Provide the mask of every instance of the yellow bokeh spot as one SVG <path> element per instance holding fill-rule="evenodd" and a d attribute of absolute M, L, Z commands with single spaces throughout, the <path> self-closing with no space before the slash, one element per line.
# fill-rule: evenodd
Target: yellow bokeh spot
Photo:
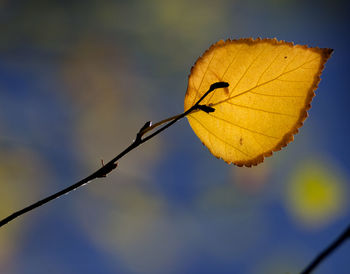
<path fill-rule="evenodd" d="M 345 193 L 344 185 L 338 173 L 331 165 L 325 164 L 315 161 L 301 163 L 303 164 L 296 168 L 295 173 L 291 176 L 290 180 L 287 184 L 287 200 L 288 208 L 297 221 L 303 225 L 309 227 L 319 227 L 325 225 L 333 220 L 340 213 L 344 206 L 345 197 L 344 193 Z"/>

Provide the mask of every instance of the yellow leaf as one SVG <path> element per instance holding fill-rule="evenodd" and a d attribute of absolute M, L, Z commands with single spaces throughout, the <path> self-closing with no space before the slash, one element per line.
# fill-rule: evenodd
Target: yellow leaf
<path fill-rule="evenodd" d="M 252 166 L 262 162 L 266 156 L 271 156 L 273 151 L 279 150 L 293 140 L 293 136 L 303 124 L 319 81 L 325 63 L 332 53 L 332 49 L 311 48 L 273 39 L 245 39 L 220 41 L 210 47 L 197 61 L 191 70 L 184 105 L 185 111 L 195 104 L 213 83 L 221 81 L 228 82 L 230 87 L 222 89 L 216 89 L 201 102 L 216 109 L 211 114 L 199 110 L 187 116 L 190 124 L 196 134 L 213 155 L 224 160 L 228 163 L 233 163 L 239 166 Z"/>

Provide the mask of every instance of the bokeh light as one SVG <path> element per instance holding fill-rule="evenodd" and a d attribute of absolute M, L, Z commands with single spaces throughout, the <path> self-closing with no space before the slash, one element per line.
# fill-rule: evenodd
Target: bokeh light
<path fill-rule="evenodd" d="M 323 163 L 318 160 L 306 160 L 301 162 L 300 162 L 293 173 L 287 186 L 287 195 L 286 199 L 288 207 L 295 219 L 305 226 L 316 228 L 320 228 L 330 223 L 336 218 L 340 216 L 345 207 L 347 189 L 345 189 L 345 182 L 343 182 L 341 177 L 332 165 L 331 163 Z"/>

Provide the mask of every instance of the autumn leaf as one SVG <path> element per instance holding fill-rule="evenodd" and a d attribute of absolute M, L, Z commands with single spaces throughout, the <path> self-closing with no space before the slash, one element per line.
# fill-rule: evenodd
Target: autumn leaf
<path fill-rule="evenodd" d="M 315 94 L 314 92 L 320 80 L 320 75 L 326 62 L 333 50 L 326 48 L 312 48 L 274 39 L 245 39 L 220 41 L 210 47 L 197 61 L 191 70 L 184 105 L 185 111 L 192 107 L 201 96 L 207 91 L 211 84 L 222 81 L 229 83 L 230 87 L 222 89 L 216 89 L 203 100 L 202 103 L 216 110 L 209 113 L 199 110 L 191 113 L 187 117 L 192 128 L 196 134 L 213 155 L 224 160 L 228 163 L 233 163 L 239 166 L 251 166 L 263 162 L 264 157 L 271 156 L 273 151 L 277 151 L 291 142 L 308 115 L 307 110 L 311 107 L 310 103 Z"/>

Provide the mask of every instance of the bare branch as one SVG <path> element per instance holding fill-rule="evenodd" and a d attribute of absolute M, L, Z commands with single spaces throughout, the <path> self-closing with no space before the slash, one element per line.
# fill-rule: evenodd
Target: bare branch
<path fill-rule="evenodd" d="M 348 226 L 346 230 L 342 232 L 342 234 L 337 237 L 332 243 L 315 258 L 301 273 L 302 274 L 308 274 L 312 271 L 324 260 L 330 255 L 342 244 L 348 239 L 350 238 L 350 226 Z"/>
<path fill-rule="evenodd" d="M 199 104 L 207 95 L 216 89 L 229 86 L 229 84 L 225 82 L 218 82 L 211 85 L 208 91 L 189 109 L 183 113 L 163 120 L 157 123 L 152 126 L 150 121 L 146 122 L 141 128 L 137 134 L 135 140 L 123 151 L 99 169 L 90 175 L 76 183 L 60 191 L 34 203 L 20 210 L 15 212 L 4 219 L 0 220 L 0 227 L 1 227 L 20 216 L 43 205 L 88 183 L 95 179 L 105 177 L 116 168 L 118 164 L 117 161 L 128 153 L 142 144 L 147 141 L 154 137 L 187 115 L 194 111 L 203 110 L 209 110 Z M 148 136 L 143 138 L 146 133 L 160 126 L 165 123 L 168 123 L 153 133 Z M 207 107 L 211 110 L 213 108 Z"/>

